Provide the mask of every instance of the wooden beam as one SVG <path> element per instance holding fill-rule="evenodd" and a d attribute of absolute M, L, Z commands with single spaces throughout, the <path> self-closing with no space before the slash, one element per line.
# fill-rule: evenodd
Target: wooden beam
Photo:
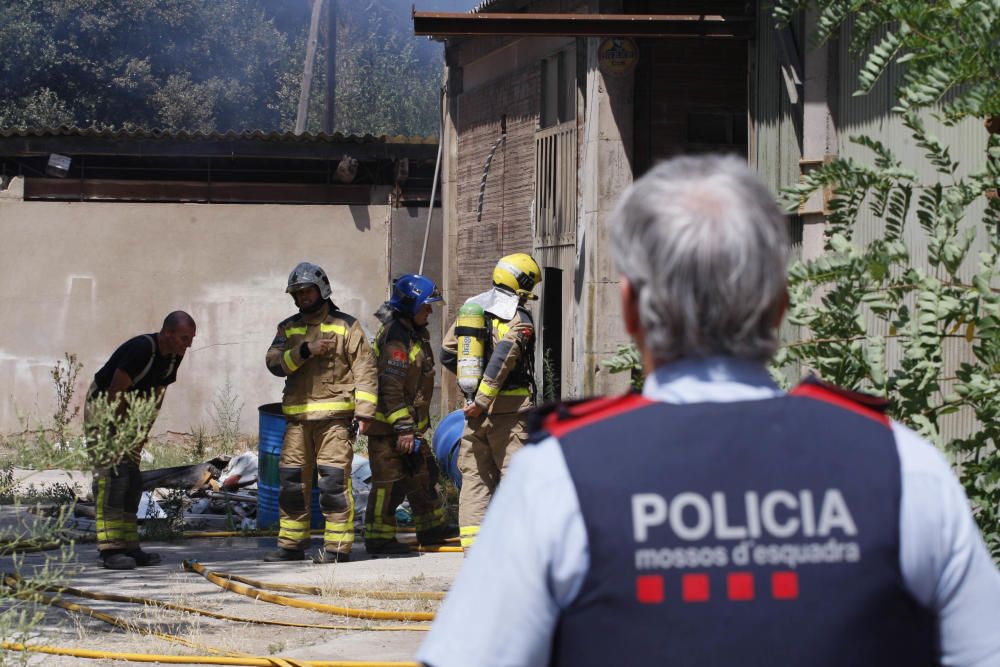
<path fill-rule="evenodd" d="M 412 14 L 415 34 L 438 38 L 491 35 L 498 36 L 571 36 L 576 37 L 599 36 L 673 38 L 718 38 L 751 39 L 753 32 L 753 18 L 745 16 L 701 15 L 539 13 L 471 13 L 419 12 L 414 10 Z"/>
<path fill-rule="evenodd" d="M 376 140 L 370 141 L 335 140 L 289 141 L 242 139 L 238 138 L 216 140 L 194 139 L 135 139 L 93 136 L 0 136 L 0 156 L 29 156 L 56 153 L 71 155 L 117 155 L 121 156 L 271 158 L 339 160 L 348 155 L 362 161 L 395 160 L 408 157 L 411 161 L 435 160 L 437 143 L 396 143 Z"/>
<path fill-rule="evenodd" d="M 54 179 L 29 177 L 25 179 L 24 196 L 25 200 L 72 201 L 101 201 L 219 203 L 266 203 L 334 205 L 372 205 L 372 187 L 363 185 L 274 184 L 270 183 L 217 183 L 186 181 L 151 181 L 96 179 Z"/>

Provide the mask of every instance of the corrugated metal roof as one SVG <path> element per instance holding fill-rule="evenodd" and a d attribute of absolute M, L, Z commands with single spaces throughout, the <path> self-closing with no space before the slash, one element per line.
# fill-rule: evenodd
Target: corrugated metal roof
<path fill-rule="evenodd" d="M 491 11 L 499 6 L 508 6 L 512 4 L 511 0 L 483 0 L 472 9 L 470 13 L 479 13 Z"/>
<path fill-rule="evenodd" d="M 255 141 L 306 144 L 413 144 L 424 145 L 437 143 L 437 136 L 371 135 L 352 135 L 317 133 L 295 134 L 291 132 L 252 130 L 217 132 L 209 133 L 138 128 L 117 130 L 60 126 L 56 127 L 25 128 L 21 127 L 0 129 L 0 138 L 35 137 L 89 137 L 122 140 L 199 141 Z"/>

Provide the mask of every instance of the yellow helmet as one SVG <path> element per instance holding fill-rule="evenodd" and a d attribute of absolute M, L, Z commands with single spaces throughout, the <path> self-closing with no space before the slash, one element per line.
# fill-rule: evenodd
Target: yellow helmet
<path fill-rule="evenodd" d="M 494 286 L 504 288 L 513 292 L 522 298 L 537 299 L 538 297 L 532 293 L 533 288 L 542 281 L 541 271 L 537 263 L 528 253 L 515 253 L 501 258 L 494 269 L 492 276 Z"/>

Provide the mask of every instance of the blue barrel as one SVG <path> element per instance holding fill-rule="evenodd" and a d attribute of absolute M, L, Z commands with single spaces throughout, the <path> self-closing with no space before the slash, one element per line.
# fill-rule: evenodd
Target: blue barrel
<path fill-rule="evenodd" d="M 259 411 L 258 493 L 257 530 L 277 529 L 279 522 L 278 494 L 280 490 L 279 471 L 279 464 L 286 424 L 280 403 L 261 405 Z M 319 490 L 316 483 L 316 471 L 314 467 L 312 485 L 311 528 L 323 528 L 325 521 L 319 505 Z"/>
<path fill-rule="evenodd" d="M 435 456 L 441 467 L 448 475 L 457 488 L 461 488 L 462 477 L 458 467 L 458 450 L 465 427 L 465 417 L 462 410 L 457 410 L 448 414 L 436 427 L 433 434 L 433 447 Z"/>

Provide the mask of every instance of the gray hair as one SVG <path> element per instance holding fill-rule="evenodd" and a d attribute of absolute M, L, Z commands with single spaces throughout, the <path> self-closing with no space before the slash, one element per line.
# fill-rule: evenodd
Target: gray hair
<path fill-rule="evenodd" d="M 777 320 L 784 305 L 789 241 L 787 223 L 769 191 L 743 161 L 733 156 L 679 157 L 660 164 L 627 189 L 613 213 L 610 225 L 617 270 L 634 286 L 645 344 L 657 364 L 681 358 L 722 355 L 767 361 L 777 349 Z"/>

